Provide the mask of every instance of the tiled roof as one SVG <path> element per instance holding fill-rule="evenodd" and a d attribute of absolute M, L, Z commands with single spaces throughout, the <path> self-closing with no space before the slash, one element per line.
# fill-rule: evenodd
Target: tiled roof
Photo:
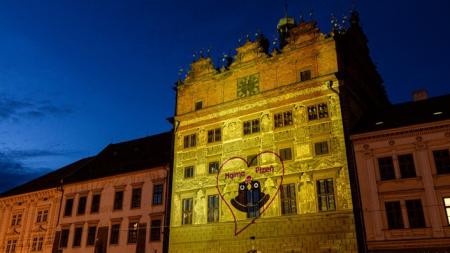
<path fill-rule="evenodd" d="M 172 137 L 171 132 L 167 132 L 155 135 L 133 140 L 109 145 L 98 154 L 96 156 L 85 158 L 66 166 L 26 183 L 0 194 L 0 197 L 4 197 L 26 193 L 60 186 L 62 181 L 64 184 L 77 182 L 120 174 L 167 165 L 169 164 L 171 157 L 171 147 Z"/>
<path fill-rule="evenodd" d="M 364 133 L 382 130 L 414 125 L 450 119 L 450 94 L 441 96 L 429 98 L 425 100 L 395 104 L 383 110 L 373 113 L 365 115 L 363 117 L 354 129 L 353 128 L 352 134 Z"/>

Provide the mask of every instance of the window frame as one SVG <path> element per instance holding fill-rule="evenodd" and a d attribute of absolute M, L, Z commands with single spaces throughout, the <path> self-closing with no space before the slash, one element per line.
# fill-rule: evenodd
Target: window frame
<path fill-rule="evenodd" d="M 182 221 L 182 225 L 192 225 L 193 221 L 193 198 L 185 198 L 183 199 L 182 200 Z M 189 205 L 185 205 L 188 203 L 189 203 Z M 186 207 L 189 207 L 187 210 Z"/>
<path fill-rule="evenodd" d="M 405 227 L 404 219 L 402 209 L 401 201 L 399 200 L 391 200 L 387 201 L 384 201 L 385 214 L 386 218 L 387 225 L 387 229 L 391 230 L 398 229 L 404 229 Z M 392 205 L 397 204 L 398 202 L 398 210 L 392 209 L 393 210 L 388 210 L 388 205 Z M 392 217 L 393 219 L 389 218 Z"/>
<path fill-rule="evenodd" d="M 78 200 L 78 204 L 76 214 L 79 215 L 84 215 L 86 213 L 87 201 L 87 195 L 83 195 L 79 196 Z M 83 200 L 83 202 L 80 201 Z M 82 206 L 81 204 L 82 202 Z"/>
<path fill-rule="evenodd" d="M 415 163 L 414 157 L 413 153 L 407 153 L 405 154 L 401 154 L 397 155 L 398 167 L 399 167 L 400 177 L 402 179 L 412 178 L 416 178 L 417 176 L 416 168 Z M 411 160 L 407 162 L 402 158 L 406 158 L 407 157 L 411 157 Z M 409 163 L 408 162 L 413 162 L 411 163 L 407 164 Z M 395 164 L 394 162 L 394 166 L 395 168 Z"/>
<path fill-rule="evenodd" d="M 329 155 L 330 153 L 330 148 L 329 141 L 327 140 L 323 140 L 321 141 L 315 142 L 313 143 L 314 153 L 315 156 L 322 156 Z M 325 153 L 322 145 L 325 144 L 326 150 L 326 152 Z M 320 150 L 320 152 L 317 151 Z"/>
<path fill-rule="evenodd" d="M 291 147 L 283 147 L 285 148 L 280 148 L 279 150 L 279 154 L 280 158 L 283 162 L 288 161 L 294 160 L 293 159 L 293 148 Z M 288 159 L 284 157 L 287 153 L 284 152 L 287 151 L 289 150 L 289 157 Z"/>
<path fill-rule="evenodd" d="M 197 143 L 197 134 L 195 133 L 191 133 L 193 134 L 188 134 L 183 136 L 183 145 L 184 149 L 196 147 Z"/>
<path fill-rule="evenodd" d="M 449 148 L 442 148 L 438 149 L 432 150 L 432 154 L 434 165 L 436 172 L 437 175 L 445 175 L 450 174 L 450 152 Z M 442 158 L 443 157 L 438 157 L 439 159 L 438 161 L 436 156 L 437 152 L 438 152 L 445 152 L 447 156 Z M 444 166 L 444 168 L 443 168 L 440 166 Z"/>
<path fill-rule="evenodd" d="M 67 197 L 65 203 L 64 207 L 64 211 L 63 216 L 65 217 L 69 217 L 73 215 L 74 198 L 72 197 L 68 198 Z M 70 203 L 70 208 L 68 208 L 68 203 Z"/>
<path fill-rule="evenodd" d="M 208 195 L 207 210 L 207 223 L 214 223 L 219 222 L 220 218 L 220 203 L 219 196 L 218 194 L 214 194 L 212 195 Z M 211 203 L 211 200 L 213 200 L 213 203 Z"/>
<path fill-rule="evenodd" d="M 322 178 L 324 179 L 320 179 L 316 180 L 316 188 L 318 207 L 319 212 L 337 211 L 337 208 L 335 192 L 335 182 L 334 178 Z M 324 187 L 325 192 L 321 192 L 322 189 L 320 183 L 324 181 L 325 189 Z M 323 203 L 322 198 L 326 199 L 325 200 L 325 208 L 323 207 Z M 332 186 L 330 188 L 329 183 L 331 181 Z M 329 189 L 333 190 L 330 193 Z"/>
<path fill-rule="evenodd" d="M 216 128 L 207 130 L 207 143 L 209 144 L 217 142 L 221 142 L 222 140 L 222 129 L 220 127 Z"/>
<path fill-rule="evenodd" d="M 95 245 L 96 237 L 98 230 L 98 226 L 96 225 L 89 225 L 87 230 L 86 241 L 86 246 L 93 246 Z M 93 234 L 93 235 L 92 234 L 92 228 L 96 229 L 95 230 Z M 91 236 L 93 236 L 94 237 L 92 238 Z"/>
<path fill-rule="evenodd" d="M 220 165 L 219 161 L 215 160 L 213 161 L 209 161 L 208 164 L 208 173 L 209 175 L 216 174 L 218 173 L 220 166 Z M 216 166 L 211 166 L 214 165 Z"/>
<path fill-rule="evenodd" d="M 317 120 L 321 120 L 326 119 L 330 117 L 330 114 L 327 102 L 318 102 L 320 103 L 313 104 L 306 106 L 306 113 L 308 120 L 308 122 Z M 323 110 L 321 113 L 321 109 Z"/>
<path fill-rule="evenodd" d="M 118 190 L 116 190 L 114 194 L 113 205 L 113 211 L 119 210 L 123 210 L 123 206 L 124 192 L 126 192 L 122 189 Z M 119 200 L 117 197 L 117 196 L 120 192 L 122 194 L 120 194 L 121 196 Z"/>
<path fill-rule="evenodd" d="M 90 212 L 91 214 L 95 213 L 99 213 L 100 209 L 101 199 L 101 193 L 94 193 L 92 196 Z M 98 201 L 96 201 L 96 197 L 98 197 Z"/>
<path fill-rule="evenodd" d="M 420 199 L 409 199 L 405 200 L 405 205 L 408 217 L 409 227 L 410 228 L 414 229 L 415 228 L 425 228 L 426 226 L 425 216 L 423 207 L 422 202 L 423 201 L 419 198 Z M 413 203 L 417 204 L 418 203 L 420 204 L 416 206 L 412 206 Z"/>
<path fill-rule="evenodd" d="M 154 185 L 153 183 L 152 201 L 152 205 L 162 205 L 164 200 L 164 183 L 155 183 Z M 157 188 L 158 186 L 158 190 L 157 192 Z M 159 189 L 160 187 L 160 191 Z"/>
<path fill-rule="evenodd" d="M 74 229 L 74 231 L 72 245 L 73 249 L 75 247 L 81 247 L 82 238 L 83 234 L 83 226 L 76 226 Z"/>
<path fill-rule="evenodd" d="M 194 173 L 195 167 L 193 166 L 188 166 L 184 167 L 184 179 L 190 179 L 194 177 L 194 175 L 195 171 Z M 189 174 L 188 171 L 191 171 Z"/>
<path fill-rule="evenodd" d="M 293 111 L 291 110 L 287 110 L 285 111 L 277 112 L 273 114 L 274 128 L 274 129 L 278 129 L 294 125 Z"/>
<path fill-rule="evenodd" d="M 444 209 L 444 213 L 446 218 L 447 218 L 447 225 L 450 226 L 450 196 L 446 196 L 448 197 L 442 197 Z M 446 203 L 446 199 L 448 199 L 448 203 Z"/>
<path fill-rule="evenodd" d="M 121 223 L 112 223 L 111 226 L 111 231 L 109 241 L 109 245 L 118 245 L 120 242 L 120 231 Z"/>
<path fill-rule="evenodd" d="M 305 82 L 311 80 L 313 78 L 312 75 L 312 70 L 308 68 L 309 69 L 303 69 L 299 71 L 299 81 L 301 82 Z M 305 77 L 309 77 L 306 79 L 304 79 L 303 76 L 304 73 L 308 73 L 309 74 Z"/>
<path fill-rule="evenodd" d="M 150 231 L 149 242 L 156 242 L 161 241 L 161 237 L 162 219 L 160 218 L 156 219 L 151 219 L 150 224 Z M 157 225 L 155 226 L 154 222 L 158 222 L 159 220 L 159 225 Z M 157 234 L 157 235 L 155 238 L 154 236 Z"/>
<path fill-rule="evenodd" d="M 281 214 L 284 215 L 292 215 L 297 214 L 297 199 L 295 183 L 287 183 L 289 184 L 285 184 L 281 185 L 280 194 Z M 285 189 L 289 189 L 289 195 L 285 190 Z M 288 196 L 285 195 L 288 194 Z"/>
<path fill-rule="evenodd" d="M 137 243 L 139 227 L 139 221 L 130 221 L 128 225 L 127 242 L 127 244 L 135 244 Z"/>
<path fill-rule="evenodd" d="M 242 124 L 243 130 L 243 135 L 245 136 L 255 134 L 261 132 L 261 123 L 259 118 L 254 118 L 256 119 L 252 119 L 244 121 L 243 122 L 243 126 Z"/>
<path fill-rule="evenodd" d="M 61 229 L 61 234 L 59 244 L 59 248 L 67 248 L 68 246 L 69 239 L 70 233 L 70 228 L 65 228 Z"/>
<path fill-rule="evenodd" d="M 386 155 L 388 156 L 383 156 L 377 157 L 377 161 L 378 171 L 380 181 L 386 181 L 395 180 L 397 177 L 395 171 L 394 159 L 393 158 L 391 155 Z M 388 160 L 390 160 L 390 165 L 391 167 L 389 171 L 387 167 L 383 167 L 387 165 L 388 164 L 384 162 Z"/>

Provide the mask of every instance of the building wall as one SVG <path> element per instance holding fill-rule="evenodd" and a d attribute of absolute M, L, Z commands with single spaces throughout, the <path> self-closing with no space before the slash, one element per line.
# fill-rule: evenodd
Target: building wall
<path fill-rule="evenodd" d="M 122 252 L 127 252 L 158 253 L 163 252 L 163 234 L 167 186 L 166 182 L 168 169 L 165 167 L 158 167 L 145 170 L 108 177 L 64 185 L 64 194 L 63 203 L 58 230 L 69 229 L 69 233 L 67 247 L 59 247 L 65 252 L 82 253 L 94 252 L 95 248 L 102 248 L 98 244 L 87 246 L 88 226 L 97 226 L 97 232 L 96 236 L 97 240 L 101 240 L 100 228 L 105 228 L 107 233 L 104 251 L 100 250 L 99 252 L 117 253 Z M 138 233 L 138 242 L 134 243 L 128 243 L 128 231 L 130 222 L 139 222 L 139 229 L 145 230 Z M 150 241 L 150 225 L 153 220 L 161 220 L 160 241 Z M 155 205 L 152 204 L 154 185 L 163 184 L 163 200 L 161 204 Z M 133 188 L 141 188 L 141 203 L 139 208 L 131 208 L 131 198 Z M 119 243 L 111 245 L 111 224 L 120 224 Z M 122 209 L 113 210 L 115 191 L 124 191 Z M 91 213 L 92 197 L 95 194 L 101 194 L 99 212 Z M 79 215 L 77 212 L 80 196 L 87 196 L 87 201 L 85 214 Z M 74 235 L 76 227 L 82 227 L 81 246 L 73 246 L 74 239 Z M 65 216 L 64 212 L 67 199 L 73 199 L 74 201 L 71 215 Z M 140 243 L 141 245 L 139 251 L 137 248 Z M 141 243 L 141 238 L 144 238 Z"/>
<path fill-rule="evenodd" d="M 383 250 L 392 249 L 446 247 L 450 244 L 450 228 L 444 206 L 443 197 L 450 197 L 450 174 L 437 174 L 433 153 L 434 150 L 450 149 L 450 121 L 445 121 L 437 122 L 394 129 L 361 134 L 352 136 L 356 158 L 359 182 L 364 214 L 366 237 L 369 250 Z M 425 228 L 411 228 L 405 201 L 416 199 L 421 200 L 425 221 Z M 401 211 L 404 229 L 389 229 L 385 204 L 389 201 L 400 201 Z M 403 178 L 400 170 L 398 156 L 407 154 L 413 154 L 416 176 L 411 178 Z M 394 166 L 395 179 L 381 181 L 378 158 L 392 157 Z"/>
<path fill-rule="evenodd" d="M 333 38 L 327 37 L 316 29 L 313 23 L 304 24 L 294 31 L 289 44 L 280 52 L 274 52 L 269 56 L 264 51 L 263 41 L 248 42 L 238 49 L 236 60 L 226 69 L 216 72 L 209 58 L 202 58 L 192 64 L 185 82 L 178 87 L 177 104 L 177 114 L 175 118 L 175 149 L 169 252 L 247 252 L 253 248 L 262 252 L 356 252 L 356 241 L 342 120 L 339 97 L 339 82 L 334 75 L 337 70 L 336 50 Z M 224 175 L 208 174 L 209 161 L 223 162 L 232 157 L 238 156 L 244 159 L 251 155 L 266 151 L 277 153 L 284 148 L 292 148 L 292 159 L 284 161 L 285 173 L 262 174 L 254 179 L 261 181 L 261 188 L 274 197 L 273 203 L 266 203 L 267 210 L 246 229 L 235 236 L 233 216 L 225 201 L 229 202 L 237 194 L 237 185 L 220 180 Z M 336 208 L 330 211 L 319 211 L 317 180 L 332 178 Z M 294 184 L 296 213 L 282 216 L 280 194 L 277 185 Z M 257 75 L 259 80 L 259 91 L 254 95 L 240 98 L 237 88 L 239 80 L 250 75 Z M 218 189 L 225 194 L 219 204 L 219 222 L 207 223 L 208 196 L 218 194 Z M 329 116 L 316 120 L 308 120 L 308 106 L 326 103 Z M 292 112 L 294 124 L 275 128 L 274 123 L 274 114 L 288 111 Z M 192 224 L 182 224 L 183 199 L 193 198 Z M 261 131 L 250 135 L 243 135 L 243 122 L 259 118 Z M 221 128 L 221 141 L 208 143 L 208 130 Z M 316 154 L 314 143 L 327 142 L 329 153 L 321 155 Z M 244 214 L 234 210 L 240 229 L 251 221 Z M 196 134 L 196 146 L 185 148 L 184 137 Z M 304 70 L 311 70 L 312 80 L 301 81 L 299 73 Z M 273 159 L 261 159 L 260 166 L 278 166 Z M 194 167 L 193 178 L 185 178 L 185 169 L 190 166 Z M 203 102 L 203 109 L 195 110 L 195 102 Z M 332 83 L 335 89 L 329 88 Z"/>
<path fill-rule="evenodd" d="M 49 189 L 45 190 L 1 198 L 0 201 L 0 252 L 7 252 L 8 241 L 15 241 L 15 253 L 27 253 L 33 251 L 33 241 L 36 237 L 36 250 L 38 250 L 38 243 L 37 238 L 42 239 L 42 246 L 39 252 L 50 253 L 52 248 L 61 196 L 61 192 L 57 189 Z M 39 223 L 37 219 L 38 213 L 47 211 L 47 217 L 44 222 L 41 217 Z M 20 222 L 12 224 L 13 217 L 17 217 L 17 215 L 21 215 Z"/>

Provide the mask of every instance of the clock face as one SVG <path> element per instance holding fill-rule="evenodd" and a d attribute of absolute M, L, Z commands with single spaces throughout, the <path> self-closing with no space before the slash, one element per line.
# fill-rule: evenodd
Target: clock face
<path fill-rule="evenodd" d="M 245 97 L 254 95 L 258 93 L 259 93 L 259 74 L 255 74 L 240 78 L 237 81 L 237 96 L 240 97 Z"/>

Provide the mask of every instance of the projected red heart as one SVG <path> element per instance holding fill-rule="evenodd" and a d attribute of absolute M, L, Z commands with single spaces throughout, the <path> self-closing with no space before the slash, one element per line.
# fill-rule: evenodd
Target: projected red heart
<path fill-rule="evenodd" d="M 241 157 L 232 157 L 224 161 L 219 168 L 216 179 L 216 187 L 221 198 L 231 213 L 234 221 L 234 232 L 236 236 L 246 229 L 252 224 L 270 207 L 280 191 L 284 175 L 284 165 L 280 156 L 272 151 L 263 151 L 255 156 L 249 161 Z M 262 192 L 260 180 L 265 180 L 272 177 L 279 178 L 278 182 L 274 187 L 276 188 L 271 195 Z M 238 229 L 237 212 L 251 212 L 256 213 L 256 217 L 251 217 L 248 223 Z M 240 192 L 238 196 L 225 196 L 224 192 L 221 188 L 225 188 L 229 185 L 236 185 L 236 192 Z M 254 205 L 250 203 L 247 196 L 255 197 L 259 202 Z M 258 161 L 265 165 L 254 165 L 255 160 Z"/>

